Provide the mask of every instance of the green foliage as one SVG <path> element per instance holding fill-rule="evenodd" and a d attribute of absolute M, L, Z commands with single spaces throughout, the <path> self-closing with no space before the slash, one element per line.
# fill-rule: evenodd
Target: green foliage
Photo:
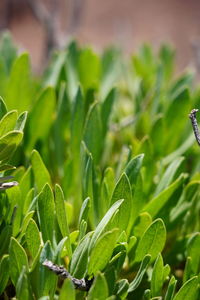
<path fill-rule="evenodd" d="M 21 299 L 100 299 L 136 299 L 199 300 L 200 248 L 199 202 L 200 190 L 200 156 L 187 115 L 192 108 L 198 106 L 200 95 L 199 88 L 192 85 L 192 75 L 188 73 L 174 77 L 174 51 L 164 44 L 156 56 L 149 46 L 145 45 L 126 62 L 117 49 L 108 49 L 100 56 L 88 48 L 81 48 L 73 41 L 64 51 L 56 53 L 43 76 L 37 80 L 31 70 L 28 54 L 19 55 L 8 34 L 4 34 L 0 44 L 0 144 L 0 162 L 1 182 L 12 177 L 20 184 L 0 192 L 0 292 L 2 299 L 14 298 Z M 75 290 L 71 278 L 63 282 L 42 264 L 46 259 L 65 266 L 72 276 L 78 279 L 94 279 L 88 292 Z"/>

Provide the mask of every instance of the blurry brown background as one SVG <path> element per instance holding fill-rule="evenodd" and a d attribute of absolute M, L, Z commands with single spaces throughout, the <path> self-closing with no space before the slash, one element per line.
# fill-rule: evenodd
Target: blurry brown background
<path fill-rule="evenodd" d="M 111 0 L 4 0 L 0 0 L 0 30 L 8 29 L 10 30 L 16 43 L 23 49 L 28 50 L 31 54 L 33 65 L 36 70 L 43 64 L 48 56 L 50 51 L 55 47 L 63 47 L 71 37 L 77 38 L 81 43 L 93 45 L 96 50 L 100 50 L 110 44 L 115 44 L 121 47 L 125 52 L 129 53 L 137 49 L 142 43 L 147 42 L 151 43 L 155 49 L 163 42 L 170 42 L 177 50 L 177 61 L 180 70 L 189 65 L 198 66 L 200 59 L 200 0 L 194 0 Z"/>

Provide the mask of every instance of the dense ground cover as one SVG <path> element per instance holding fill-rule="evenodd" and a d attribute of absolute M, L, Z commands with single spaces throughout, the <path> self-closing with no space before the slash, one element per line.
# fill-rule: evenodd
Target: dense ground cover
<path fill-rule="evenodd" d="M 199 300 L 200 244 L 200 171 L 200 149 L 196 145 L 188 115 L 191 109 L 199 106 L 200 90 L 193 85 L 193 76 L 189 71 L 179 76 L 174 75 L 174 51 L 168 46 L 162 46 L 156 56 L 148 46 L 144 46 L 137 53 L 125 60 L 117 49 L 109 48 L 100 56 L 88 48 L 79 48 L 74 41 L 64 50 L 56 53 L 41 78 L 37 78 L 31 71 L 28 54 L 19 54 L 6 34 L 1 40 L 0 51 L 0 118 L 0 169 L 2 176 L 12 175 L 19 184 L 0 193 L 0 289 L 1 299 L 69 299 L 134 299 Z M 60 278 L 43 265 L 46 260 L 64 266 L 75 279 L 86 279 L 86 291 L 75 290 L 72 280 Z"/>

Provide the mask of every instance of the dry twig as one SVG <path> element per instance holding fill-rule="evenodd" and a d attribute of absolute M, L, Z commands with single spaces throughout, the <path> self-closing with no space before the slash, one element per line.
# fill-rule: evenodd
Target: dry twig
<path fill-rule="evenodd" d="M 64 279 L 69 278 L 73 283 L 76 289 L 78 289 L 84 291 L 88 291 L 92 285 L 93 279 L 89 280 L 84 278 L 80 279 L 75 278 L 71 276 L 69 272 L 62 266 L 59 266 L 48 260 L 45 260 L 42 264 L 57 275 L 63 278 Z"/>

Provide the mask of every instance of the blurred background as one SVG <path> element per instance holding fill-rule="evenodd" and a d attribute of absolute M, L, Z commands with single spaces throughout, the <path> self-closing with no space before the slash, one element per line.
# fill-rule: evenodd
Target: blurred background
<path fill-rule="evenodd" d="M 34 70 L 39 71 L 45 64 L 53 48 L 63 47 L 71 38 L 75 38 L 82 44 L 90 44 L 98 51 L 111 44 L 119 46 L 126 54 L 135 51 L 143 43 L 151 43 L 156 50 L 162 42 L 168 42 L 172 44 L 177 52 L 177 60 L 178 70 L 182 70 L 188 66 L 193 66 L 200 73 L 200 1 L 196 0 L 182 0 L 123 0 L 45 0 L 0 0 L 0 27 L 1 31 L 8 29 L 12 34 L 14 40 L 21 50 L 26 50 L 30 52 L 31 57 Z"/>

